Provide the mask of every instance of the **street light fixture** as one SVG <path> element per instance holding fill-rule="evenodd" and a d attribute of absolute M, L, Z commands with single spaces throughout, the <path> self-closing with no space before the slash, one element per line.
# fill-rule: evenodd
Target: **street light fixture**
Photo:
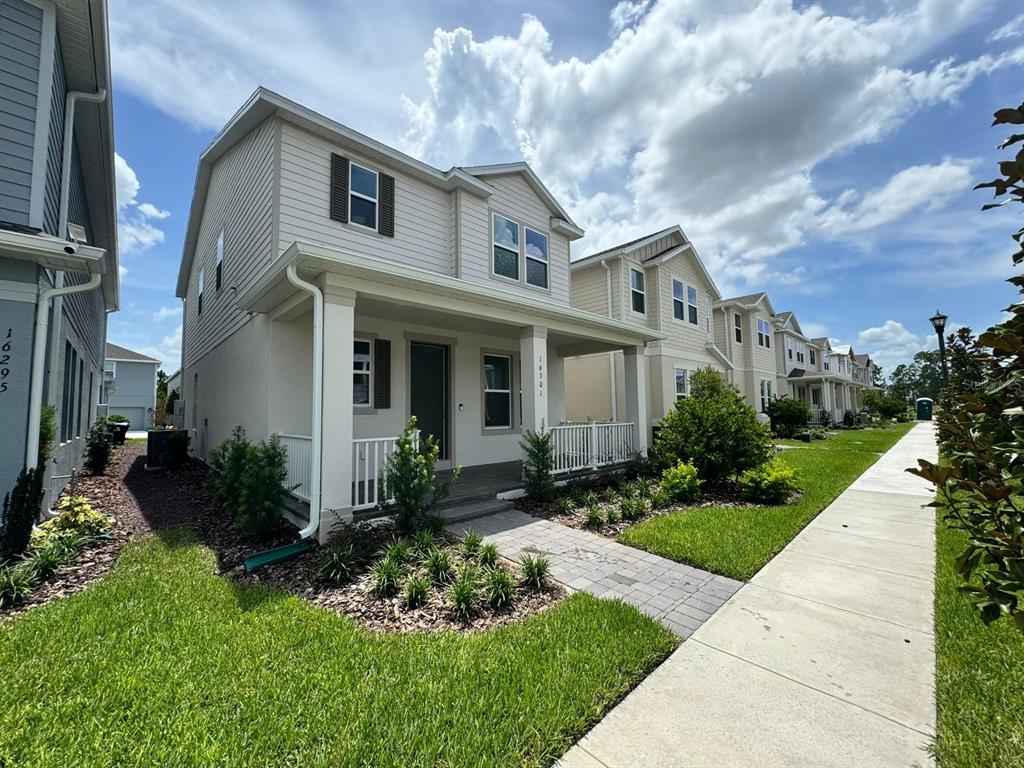
<path fill-rule="evenodd" d="M 945 357 L 945 347 L 944 330 L 948 317 L 942 314 L 937 310 L 935 315 L 930 318 L 930 321 L 937 334 L 938 340 L 943 387 L 948 383 L 948 372 Z"/>

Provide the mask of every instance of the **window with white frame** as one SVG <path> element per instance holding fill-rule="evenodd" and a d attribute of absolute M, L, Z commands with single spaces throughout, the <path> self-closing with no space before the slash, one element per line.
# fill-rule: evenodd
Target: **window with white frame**
<path fill-rule="evenodd" d="M 688 320 L 691 324 L 696 325 L 698 324 L 698 292 L 696 288 L 692 286 L 687 286 L 687 298 Z"/>
<path fill-rule="evenodd" d="M 519 281 L 520 228 L 518 223 L 495 213 L 492 216 L 492 261 L 494 274 L 503 277 Z"/>
<path fill-rule="evenodd" d="M 548 285 L 548 236 L 524 226 L 525 236 L 525 275 L 527 284 L 546 289 Z"/>
<path fill-rule="evenodd" d="M 757 322 L 758 342 L 759 346 L 766 348 L 770 348 L 771 344 L 771 330 L 769 321 L 758 317 Z"/>
<path fill-rule="evenodd" d="M 805 363 L 806 346 L 803 342 L 797 341 L 796 344 L 796 354 L 797 362 L 801 363 Z"/>
<path fill-rule="evenodd" d="M 485 354 L 483 358 L 484 398 L 484 428 L 489 429 L 508 429 L 512 427 L 512 357 L 507 355 Z"/>
<path fill-rule="evenodd" d="M 675 381 L 676 401 L 689 396 L 689 371 L 677 368 L 674 371 Z"/>
<path fill-rule="evenodd" d="M 198 288 L 197 311 L 198 316 L 202 314 L 204 285 L 205 281 L 204 276 L 204 270 L 200 270 L 199 275 Z"/>
<path fill-rule="evenodd" d="M 760 399 L 761 411 L 766 412 L 768 405 L 772 398 L 773 394 L 773 382 L 768 379 L 760 379 Z"/>
<path fill-rule="evenodd" d="M 793 358 L 793 341 L 791 337 L 787 336 L 785 338 L 785 345 L 786 355 L 787 359 L 791 361 Z"/>
<path fill-rule="evenodd" d="M 224 232 L 222 229 L 218 236 L 216 247 L 215 285 L 216 289 L 219 290 L 222 284 L 222 268 L 224 253 Z"/>
<path fill-rule="evenodd" d="M 816 366 L 816 351 L 813 347 L 808 349 L 809 355 L 809 361 L 811 366 Z"/>
<path fill-rule="evenodd" d="M 827 353 L 823 358 L 823 366 L 825 371 L 829 371 L 830 369 L 830 361 L 827 355 Z"/>
<path fill-rule="evenodd" d="M 672 279 L 673 303 L 673 315 L 676 320 L 683 321 L 685 318 L 685 285 L 680 281 Z"/>
<path fill-rule="evenodd" d="M 350 204 L 350 222 L 372 229 L 376 231 L 378 226 L 379 179 L 377 172 L 360 166 L 353 162 L 350 166 L 350 184 L 349 188 Z"/>
<path fill-rule="evenodd" d="M 358 405 L 371 405 L 372 347 L 370 340 L 356 338 L 354 342 L 353 353 L 353 404 Z"/>
<path fill-rule="evenodd" d="M 742 321 L 740 313 L 734 313 L 734 329 L 735 341 L 738 343 L 742 343 Z"/>
<path fill-rule="evenodd" d="M 631 305 L 634 312 L 641 314 L 645 314 L 645 277 L 643 272 L 639 270 L 631 268 L 630 272 L 631 290 Z"/>

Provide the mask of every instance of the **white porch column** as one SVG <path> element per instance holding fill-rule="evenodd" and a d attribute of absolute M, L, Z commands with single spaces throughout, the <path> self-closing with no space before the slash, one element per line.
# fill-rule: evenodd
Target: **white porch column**
<path fill-rule="evenodd" d="M 548 390 L 548 416 L 550 421 L 547 425 L 548 429 L 553 427 L 565 420 L 565 389 L 564 358 L 559 354 L 557 349 L 549 343 L 547 348 L 549 372 L 547 384 Z"/>
<path fill-rule="evenodd" d="M 626 412 L 626 421 L 634 424 L 637 431 L 637 448 L 639 453 L 646 456 L 649 445 L 649 435 L 650 427 L 648 414 L 646 372 L 646 359 L 642 345 L 624 349 L 625 396 Z"/>
<path fill-rule="evenodd" d="M 324 296 L 324 357 L 321 495 L 321 521 L 319 537 L 322 544 L 334 524 L 352 520 L 353 380 L 352 370 L 355 296 L 354 291 L 342 285 L 339 278 L 329 274 L 322 277 L 319 284 Z"/>
<path fill-rule="evenodd" d="M 529 430 L 537 431 L 543 426 L 548 429 L 551 425 L 548 412 L 548 393 L 549 383 L 547 339 L 547 328 L 540 326 L 528 326 L 521 329 L 520 342 L 520 379 L 522 398 L 522 415 L 521 422 L 523 431 Z"/>

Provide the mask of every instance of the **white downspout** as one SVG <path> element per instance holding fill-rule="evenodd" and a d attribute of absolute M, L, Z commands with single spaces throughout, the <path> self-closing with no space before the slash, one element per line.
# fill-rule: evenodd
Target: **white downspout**
<path fill-rule="evenodd" d="M 38 460 L 39 440 L 39 424 L 41 416 L 43 384 L 42 380 L 45 362 L 46 344 L 49 322 L 49 304 L 53 298 L 75 293 L 86 292 L 99 286 L 102 278 L 101 274 L 97 273 L 92 275 L 88 281 L 82 284 L 49 289 L 42 292 L 37 300 L 31 368 L 29 416 L 29 425 L 25 463 L 27 468 L 36 468 Z"/>
<path fill-rule="evenodd" d="M 317 286 L 304 280 L 298 276 L 296 264 L 290 264 L 287 268 L 287 279 L 296 287 L 312 295 L 314 308 L 313 331 L 313 402 L 311 447 L 310 512 L 308 525 L 299 532 L 300 537 L 304 539 L 316 534 L 319 527 L 321 508 L 322 431 L 323 387 L 323 331 L 324 301 L 322 292 Z"/>
<path fill-rule="evenodd" d="M 609 352 L 610 383 L 611 403 L 611 414 L 613 423 L 618 421 L 617 390 L 616 370 L 614 352 Z M 602 259 L 600 263 L 604 269 L 606 274 L 607 306 L 608 318 L 613 320 L 612 282 L 610 266 L 608 266 L 607 259 Z"/>
<path fill-rule="evenodd" d="M 73 140 L 75 107 L 78 100 L 94 103 L 103 102 L 106 98 L 106 89 L 102 88 L 94 93 L 75 91 L 67 92 L 66 97 L 64 119 L 63 152 L 61 176 L 60 200 L 57 235 L 61 239 L 67 239 L 67 225 L 69 201 L 69 193 Z"/>

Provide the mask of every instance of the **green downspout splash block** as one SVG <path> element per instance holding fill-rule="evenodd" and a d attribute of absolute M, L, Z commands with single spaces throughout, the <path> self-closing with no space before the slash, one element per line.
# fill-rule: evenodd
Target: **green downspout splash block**
<path fill-rule="evenodd" d="M 294 558 L 311 550 L 311 544 L 309 540 L 304 539 L 297 542 L 257 553 L 246 558 L 244 562 L 244 570 L 250 573 L 266 566 L 286 561 Z"/>

